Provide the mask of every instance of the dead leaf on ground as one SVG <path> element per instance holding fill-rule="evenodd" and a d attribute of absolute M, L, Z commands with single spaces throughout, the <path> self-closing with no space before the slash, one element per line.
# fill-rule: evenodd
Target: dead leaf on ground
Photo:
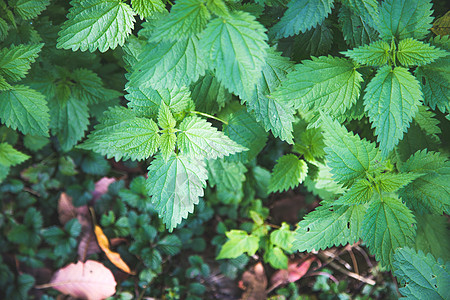
<path fill-rule="evenodd" d="M 90 227 L 90 219 L 88 207 L 86 205 L 78 207 L 73 206 L 72 198 L 67 194 L 63 192 L 60 196 L 58 202 L 58 218 L 62 225 L 65 225 L 70 219 L 76 218 L 83 227 Z"/>
<path fill-rule="evenodd" d="M 244 290 L 243 294 L 241 298 L 243 300 L 257 300 L 266 299 L 267 279 L 265 273 L 264 268 L 261 262 L 260 262 L 255 265 L 249 270 L 245 271 L 242 276 L 242 280 L 239 283 L 239 287 Z"/>
<path fill-rule="evenodd" d="M 104 194 L 108 191 L 108 188 L 110 184 L 116 181 L 116 179 L 114 178 L 103 177 L 95 183 L 95 188 L 93 192 L 92 193 L 94 202 L 98 199 Z"/>
<path fill-rule="evenodd" d="M 434 22 L 432 27 L 431 30 L 434 34 L 442 36 L 449 35 L 450 35 L 450 11 L 448 11 L 445 15 L 439 18 Z"/>
<path fill-rule="evenodd" d="M 296 281 L 303 277 L 308 271 L 312 263 L 318 259 L 314 256 L 312 257 L 306 257 L 305 259 L 297 260 L 289 262 L 287 270 L 277 270 L 271 278 L 271 283 L 272 285 L 271 290 L 281 285 Z"/>
<path fill-rule="evenodd" d="M 73 263 L 57 271 L 49 284 L 41 287 L 51 287 L 65 294 L 84 299 L 93 300 L 100 300 L 112 296 L 116 291 L 116 284 L 117 284 L 111 271 L 102 264 L 95 261 L 89 260 L 84 263 L 79 261 L 75 264 Z"/>

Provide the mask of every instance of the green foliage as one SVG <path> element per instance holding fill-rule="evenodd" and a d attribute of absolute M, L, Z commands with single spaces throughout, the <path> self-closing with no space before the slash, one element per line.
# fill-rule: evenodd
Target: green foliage
<path fill-rule="evenodd" d="M 303 160 L 298 159 L 298 157 L 292 154 L 288 154 L 281 157 L 277 162 L 272 173 L 271 180 L 268 188 L 269 192 L 281 191 L 281 192 L 297 186 L 305 179 L 308 169 L 306 162 Z"/>
<path fill-rule="evenodd" d="M 141 19 L 158 15 L 158 13 L 162 13 L 166 11 L 165 7 L 162 1 L 160 0 L 131 0 L 131 4 L 134 11 L 138 13 Z"/>
<path fill-rule="evenodd" d="M 239 256 L 244 253 L 246 253 L 250 256 L 256 254 L 254 253 L 258 250 L 259 238 L 252 235 L 248 235 L 245 231 L 241 230 L 232 230 L 228 232 L 227 231 L 226 235 L 229 240 L 223 245 L 221 250 L 217 258 L 218 259 L 231 258 L 235 258 Z"/>
<path fill-rule="evenodd" d="M 26 160 L 30 158 L 29 156 L 13 148 L 10 144 L 6 143 L 0 143 L 0 165 L 7 167 L 13 166 L 21 163 Z"/>
<path fill-rule="evenodd" d="M 9 49 L 5 48 L 0 51 L 0 78 L 7 81 L 16 82 L 25 77 L 33 62 L 34 62 L 42 48 L 44 44 L 32 44 L 28 45 L 21 45 L 13 46 Z"/>

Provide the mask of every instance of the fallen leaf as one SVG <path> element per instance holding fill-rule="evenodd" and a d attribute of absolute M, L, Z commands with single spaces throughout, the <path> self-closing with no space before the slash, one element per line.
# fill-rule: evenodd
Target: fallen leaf
<path fill-rule="evenodd" d="M 446 13 L 446 14 L 435 21 L 431 29 L 431 30 L 434 34 L 442 36 L 450 34 L 450 11 Z"/>
<path fill-rule="evenodd" d="M 94 202 L 104 194 L 108 191 L 108 188 L 110 184 L 116 181 L 116 179 L 114 178 L 102 177 L 100 180 L 95 183 L 95 188 L 93 192 L 92 193 Z"/>
<path fill-rule="evenodd" d="M 85 261 L 86 257 L 93 254 L 101 252 L 101 250 L 98 245 L 97 242 L 96 238 L 92 231 L 92 229 L 91 229 L 82 233 L 80 241 L 78 247 L 78 254 L 79 260 L 84 261 Z"/>
<path fill-rule="evenodd" d="M 86 205 L 79 207 L 75 207 L 70 196 L 63 192 L 60 196 L 58 202 L 58 217 L 61 224 L 64 225 L 70 220 L 74 218 L 77 218 L 82 227 L 86 227 L 90 228 L 90 224 L 89 213 L 88 207 Z"/>
<path fill-rule="evenodd" d="M 75 264 L 73 263 L 57 271 L 48 286 L 53 288 L 63 293 L 74 297 L 92 300 L 100 300 L 112 296 L 116 291 L 116 284 L 117 284 L 111 271 L 102 264 L 95 261 L 89 260 L 84 263 L 79 261 Z"/>
<path fill-rule="evenodd" d="M 318 259 L 314 256 L 306 259 L 291 261 L 293 262 L 289 262 L 287 270 L 279 270 L 272 275 L 271 279 L 272 289 L 281 285 L 287 284 L 287 283 L 296 281 L 303 277 L 308 271 L 312 263 Z"/>
<path fill-rule="evenodd" d="M 135 274 L 121 258 L 119 253 L 110 250 L 110 244 L 108 239 L 104 233 L 100 226 L 96 225 L 95 226 L 94 232 L 99 246 L 104 252 L 108 259 L 117 267 L 123 271 L 129 274 Z"/>
<path fill-rule="evenodd" d="M 266 299 L 267 278 L 266 277 L 263 266 L 261 262 L 260 262 L 255 265 L 249 270 L 245 271 L 242 276 L 242 280 L 239 283 L 239 287 L 245 290 L 241 298 L 243 300 L 257 300 Z"/>

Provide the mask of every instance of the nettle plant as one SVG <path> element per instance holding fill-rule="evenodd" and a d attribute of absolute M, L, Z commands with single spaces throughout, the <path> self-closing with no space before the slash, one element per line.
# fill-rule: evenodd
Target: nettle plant
<path fill-rule="evenodd" d="M 290 152 L 279 157 L 272 171 L 268 186 L 269 192 L 281 192 L 302 184 L 325 200 L 298 224 L 291 248 L 278 240 L 263 248 L 268 251 L 279 245 L 277 252 L 285 262 L 285 251 L 311 251 L 362 240 L 383 266 L 395 273 L 401 281 L 403 295 L 420 295 L 426 292 L 447 296 L 449 245 L 445 214 L 449 214 L 450 192 L 450 167 L 445 146 L 440 139 L 442 126 L 448 126 L 450 90 L 450 42 L 448 36 L 434 36 L 430 31 L 433 21 L 431 0 L 364 0 L 258 1 L 186 0 L 164 3 L 159 0 L 99 0 L 71 1 L 67 16 L 63 13 L 65 2 L 48 6 L 50 1 L 0 1 L 0 36 L 3 41 L 0 58 L 0 117 L 3 124 L 24 134 L 24 144 L 44 143 L 49 135 L 59 151 L 69 151 L 73 146 L 119 160 L 145 160 L 149 162 L 146 186 L 152 204 L 170 232 L 193 211 L 207 184 L 219 190 L 236 183 L 239 191 L 247 177 L 258 168 L 258 153 L 275 138 L 285 142 Z M 11 167 L 30 157 L 4 139 L 0 145 L 0 167 L 3 180 Z M 118 58 L 126 72 L 124 81 L 118 66 L 110 62 Z M 125 91 L 126 105 L 118 105 L 119 91 Z M 88 128 L 90 121 L 96 125 L 82 142 Z M 252 242 L 252 248 L 239 251 L 253 253 L 258 247 Z M 427 282 L 418 284 L 420 270 Z M 222 251 L 219 258 L 231 258 Z M 235 240 L 236 231 L 227 235 Z"/>

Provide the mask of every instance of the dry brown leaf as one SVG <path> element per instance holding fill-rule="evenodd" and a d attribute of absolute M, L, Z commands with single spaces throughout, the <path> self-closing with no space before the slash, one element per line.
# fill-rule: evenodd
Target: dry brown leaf
<path fill-rule="evenodd" d="M 99 246 L 104 252 L 108 259 L 117 267 L 123 271 L 129 274 L 135 274 L 121 258 L 119 253 L 110 250 L 110 244 L 108 239 L 104 233 L 100 226 L 96 225 L 95 226 L 94 232 Z"/>
<path fill-rule="evenodd" d="M 441 17 L 434 22 L 432 27 L 431 30 L 434 34 L 442 36 L 446 35 L 450 35 L 450 11 L 448 11 L 445 15 Z"/>
<path fill-rule="evenodd" d="M 87 206 L 75 207 L 70 196 L 63 192 L 60 196 L 58 202 L 58 218 L 62 225 L 65 225 L 70 219 L 77 218 L 82 227 L 90 228 L 90 224 L 89 211 Z"/>
<path fill-rule="evenodd" d="M 242 276 L 242 280 L 239 283 L 240 288 L 244 289 L 244 292 L 241 298 L 243 300 L 261 300 L 267 298 L 266 292 L 267 284 L 267 279 L 265 273 L 264 268 L 261 262 L 260 262 L 255 265 L 249 270 L 245 271 Z"/>
<path fill-rule="evenodd" d="M 287 270 L 279 270 L 273 274 L 272 278 L 271 276 L 272 289 L 278 286 L 297 281 L 305 275 L 309 269 L 312 263 L 318 259 L 314 256 L 315 257 L 306 257 L 306 259 L 298 260 L 293 261 L 289 262 Z"/>
<path fill-rule="evenodd" d="M 116 291 L 115 289 L 117 284 L 111 271 L 102 264 L 95 261 L 89 260 L 84 263 L 79 261 L 75 264 L 71 264 L 57 271 L 54 275 L 50 283 L 47 287 L 51 287 L 63 293 L 74 297 L 91 300 L 100 300 L 112 296 Z"/>
<path fill-rule="evenodd" d="M 116 181 L 116 179 L 114 178 L 102 177 L 100 180 L 95 183 L 95 188 L 93 192 L 92 193 L 94 202 L 104 194 L 108 191 L 108 188 L 110 184 Z"/>

